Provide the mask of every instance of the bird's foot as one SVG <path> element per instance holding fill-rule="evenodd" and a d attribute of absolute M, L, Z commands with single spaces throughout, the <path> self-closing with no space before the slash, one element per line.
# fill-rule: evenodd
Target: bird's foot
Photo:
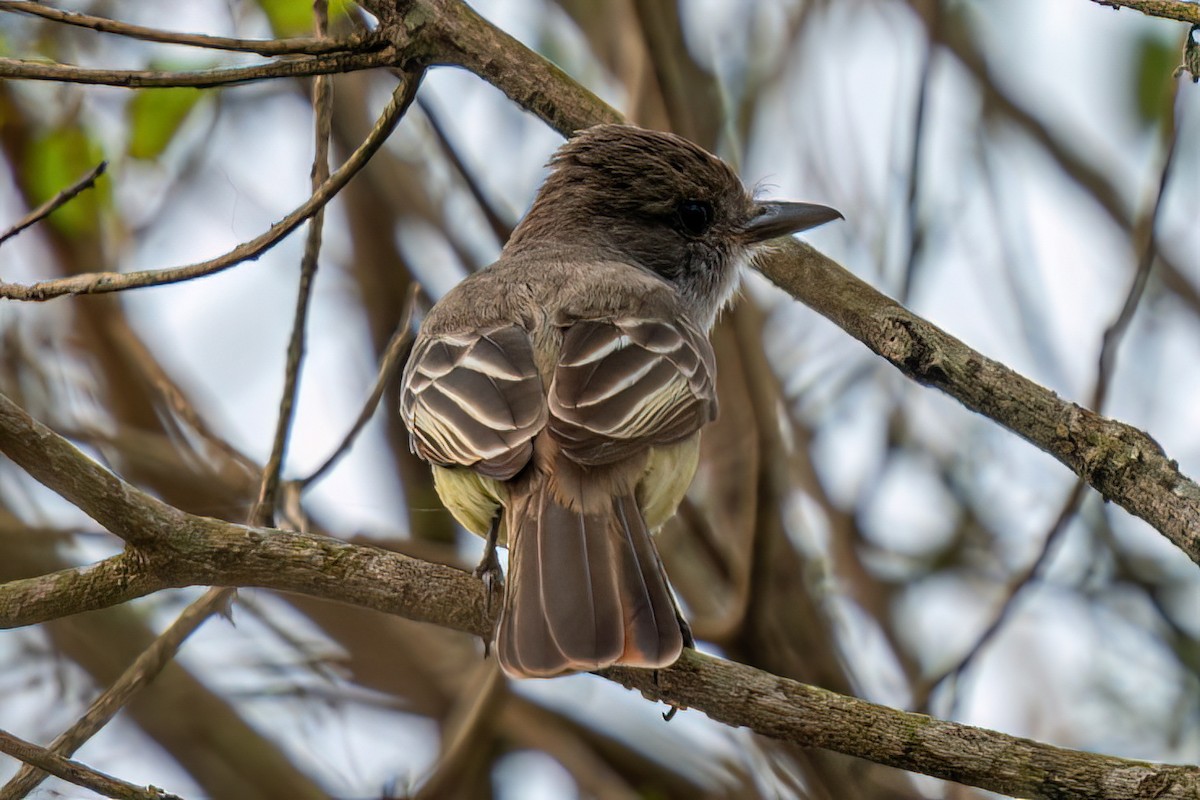
<path fill-rule="evenodd" d="M 474 576 L 483 580 L 485 592 L 485 612 L 491 616 L 494 596 L 502 592 L 504 583 L 503 574 L 497 555 L 497 547 L 500 519 L 498 514 L 491 526 L 485 541 L 484 552 L 480 562 L 473 571 Z"/>

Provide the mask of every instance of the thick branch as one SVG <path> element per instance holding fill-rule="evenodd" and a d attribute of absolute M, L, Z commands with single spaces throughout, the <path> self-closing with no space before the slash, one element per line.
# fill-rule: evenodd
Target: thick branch
<path fill-rule="evenodd" d="M 532 51 L 507 33 L 492 25 L 459 0 L 429 0 L 421 5 L 428 11 L 423 27 L 396 28 L 413 38 L 421 38 L 430 53 L 422 58 L 426 64 L 460 66 L 479 76 L 503 92 L 516 104 L 538 116 L 565 136 L 594 124 L 623 121 L 622 115 L 599 98 L 581 87 L 555 65 Z M 363 3 L 369 7 L 380 3 Z"/>
<path fill-rule="evenodd" d="M 0 450 L 35 479 L 63 496 L 111 532 L 134 545 L 152 545 L 154 537 L 166 535 L 185 526 L 188 516 L 127 483 L 82 453 L 69 442 L 33 419 L 4 395 L 0 394 Z"/>
<path fill-rule="evenodd" d="M 1200 24 L 1200 7 L 1196 3 L 1183 0 L 1092 0 L 1100 5 L 1111 7 L 1115 9 L 1124 8 L 1134 9 L 1147 15 L 1197 24 Z"/>
<path fill-rule="evenodd" d="M 1016 797 L 1084 800 L 1088 798 L 1190 798 L 1200 785 L 1200 768 L 1140 762 L 1050 746 L 1036 741 L 890 708 L 791 680 L 688 649 L 674 666 L 656 673 L 628 668 L 606 670 L 602 675 L 653 699 L 700 710 L 714 720 L 806 747 L 818 747 Z"/>
<path fill-rule="evenodd" d="M 1133 427 L 1102 416 L 1058 397 L 1055 393 L 975 351 L 957 339 L 888 298 L 807 244 L 787 239 L 758 262 L 761 271 L 784 290 L 835 323 L 914 380 L 945 391 L 969 408 L 990 418 L 1057 458 L 1104 496 L 1149 523 L 1200 565 L 1200 487 L 1180 472 L 1177 465 L 1149 435 Z"/>
<path fill-rule="evenodd" d="M 806 244 L 789 239 L 759 259 L 758 268 L 785 291 L 834 322 L 913 379 L 946 392 L 967 407 L 994 420 L 1059 459 L 1104 496 L 1150 523 L 1200 565 L 1200 487 L 1179 472 L 1177 465 L 1150 436 L 1140 430 L 1086 410 L 979 353 L 882 294 Z M 470 69 L 565 135 L 594 124 L 621 118 L 593 93 L 548 66 L 544 58 L 518 44 L 510 46 L 507 36 L 453 0 L 430 0 L 455 27 L 440 38 L 445 49 L 435 61 L 449 61 Z M 531 91 L 526 88 L 526 76 L 536 74 L 556 84 Z"/>
<path fill-rule="evenodd" d="M 0 586 L 0 629 L 25 626 L 62 618 L 83 612 L 115 606 L 172 587 L 166 577 L 148 569 L 145 560 L 137 550 L 130 550 L 91 565 L 8 582 Z"/>
<path fill-rule="evenodd" d="M 0 395 L 0 450 L 27 468 L 31 459 L 27 442 L 38 441 L 57 467 L 37 471 L 36 478 L 98 519 L 111 519 L 138 507 L 135 516 L 146 529 L 133 539 L 144 542 L 119 570 L 111 559 L 91 571 L 109 578 L 92 583 L 89 596 L 77 595 L 78 608 L 26 606 L 30 586 L 64 580 L 61 574 L 0 585 L 0 628 L 35 623 L 52 610 L 56 615 L 101 607 L 126 599 L 142 574 L 153 575 L 140 586 L 222 585 L 268 588 L 350 603 L 479 635 L 489 635 L 494 621 L 485 611 L 482 582 L 463 571 L 317 535 L 248 527 L 186 514 L 140 492 L 104 470 Z M 688 651 L 674 667 L 658 671 L 611 669 L 602 675 L 663 702 L 696 709 L 721 722 L 799 744 L 830 749 L 893 766 L 1014 795 L 1042 798 L 1194 797 L 1200 790 L 1200 768 L 1160 765 L 1077 752 L 987 730 L 903 712 L 778 677 L 747 666 Z"/>

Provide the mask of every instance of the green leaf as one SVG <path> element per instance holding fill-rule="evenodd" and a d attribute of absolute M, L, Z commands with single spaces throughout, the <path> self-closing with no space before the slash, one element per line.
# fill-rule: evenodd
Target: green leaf
<path fill-rule="evenodd" d="M 129 129 L 128 153 L 131 157 L 141 159 L 156 159 L 163 153 L 203 94 L 200 90 L 180 87 L 176 88 L 150 89 L 137 92 L 127 106 Z"/>
<path fill-rule="evenodd" d="M 29 149 L 21 174 L 21 180 L 28 200 L 32 206 L 40 205 L 75 183 L 103 159 L 102 150 L 96 142 L 88 138 L 82 129 L 73 125 L 53 130 L 35 140 Z M 107 177 L 102 176 L 91 189 L 84 191 L 50 214 L 47 221 L 67 236 L 83 236 L 97 233 L 100 226 L 101 212 L 111 205 L 111 192 Z"/>
<path fill-rule="evenodd" d="M 274 34 L 278 37 L 287 37 L 303 35 L 312 31 L 312 8 L 310 0 L 259 0 L 259 4 L 267 16 Z"/>
<path fill-rule="evenodd" d="M 278 38 L 311 35 L 313 30 L 312 0 L 259 0 L 259 5 L 267 16 L 274 33 Z M 329 0 L 329 14 L 331 22 L 336 19 L 347 14 L 350 7 L 354 5 L 350 0 Z"/>
<path fill-rule="evenodd" d="M 1169 119 L 1172 109 L 1170 89 L 1172 84 L 1171 75 L 1180 58 L 1177 47 L 1160 36 L 1148 33 L 1141 36 L 1135 45 L 1133 67 L 1131 74 L 1131 104 L 1140 122 L 1147 127 L 1159 126 Z"/>

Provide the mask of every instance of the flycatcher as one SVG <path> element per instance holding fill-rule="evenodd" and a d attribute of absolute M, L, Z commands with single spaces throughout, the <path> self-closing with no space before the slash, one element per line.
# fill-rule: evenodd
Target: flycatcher
<path fill-rule="evenodd" d="M 548 677 L 614 665 L 660 668 L 673 664 L 690 638 L 650 536 L 673 515 L 697 467 L 699 432 L 717 413 L 714 354 L 707 337 L 717 315 L 736 289 L 740 272 L 760 243 L 842 217 L 836 210 L 816 204 L 755 201 L 728 164 L 679 136 L 620 125 L 601 125 L 579 132 L 552 156 L 549 176 L 496 263 L 462 281 L 431 309 L 422 326 L 402 379 L 401 409 L 415 453 L 431 463 L 439 497 L 463 527 L 490 539 L 485 561 L 495 571 L 495 542 L 509 548 L 509 574 L 494 647 L 502 669 L 512 677 Z"/>

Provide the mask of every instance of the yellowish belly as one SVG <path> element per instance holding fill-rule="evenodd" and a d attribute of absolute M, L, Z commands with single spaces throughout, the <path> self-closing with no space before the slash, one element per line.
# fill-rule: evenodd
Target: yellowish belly
<path fill-rule="evenodd" d="M 674 513 L 689 487 L 697 467 L 699 454 L 699 437 L 692 437 L 681 443 L 651 450 L 644 470 L 636 485 L 638 504 L 643 511 L 648 528 L 653 532 L 661 527 Z M 445 506 L 463 527 L 479 536 L 486 536 L 497 513 L 508 501 L 507 487 L 500 482 L 480 475 L 468 468 L 449 468 L 433 466 L 434 485 Z M 505 541 L 504 531 L 501 531 L 500 543 Z"/>

